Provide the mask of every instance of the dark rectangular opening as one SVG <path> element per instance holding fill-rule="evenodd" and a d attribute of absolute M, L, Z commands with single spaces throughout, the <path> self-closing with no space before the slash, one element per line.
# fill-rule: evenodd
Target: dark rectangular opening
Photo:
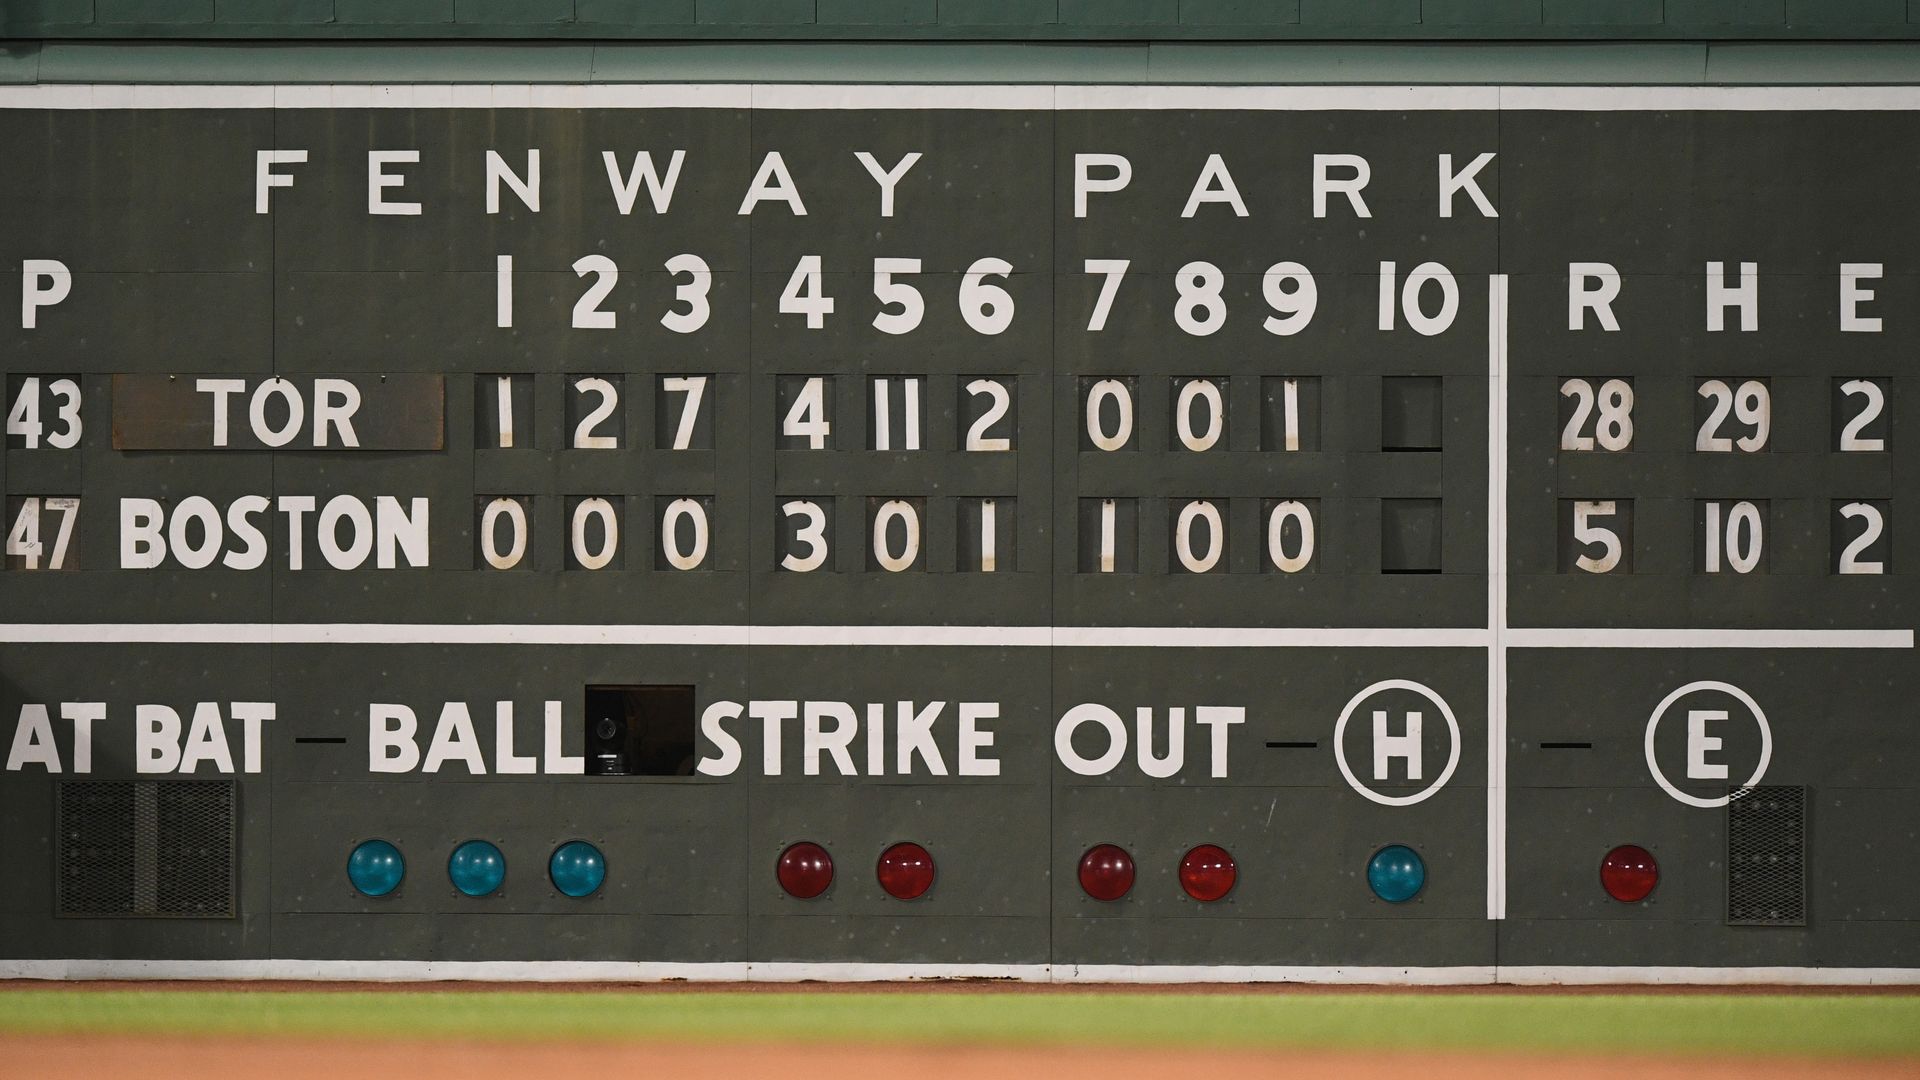
<path fill-rule="evenodd" d="M 1391 376 L 1382 379 L 1381 449 L 1390 452 L 1429 452 L 1442 450 L 1443 406 L 1443 385 L 1440 377 L 1420 376 Z"/>
<path fill-rule="evenodd" d="M 592 685 L 585 687 L 585 770 L 588 775 L 689 776 L 695 772 L 695 710 L 693 685 Z"/>
<path fill-rule="evenodd" d="M 1381 572 L 1389 574 L 1434 574 L 1442 571 L 1441 550 L 1442 529 L 1441 502 L 1437 499 L 1386 499 L 1381 501 Z"/>

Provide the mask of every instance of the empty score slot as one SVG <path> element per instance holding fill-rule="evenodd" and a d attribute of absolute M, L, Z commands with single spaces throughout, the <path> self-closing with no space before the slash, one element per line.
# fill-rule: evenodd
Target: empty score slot
<path fill-rule="evenodd" d="M 1381 413 L 1381 448 L 1385 451 L 1436 451 L 1442 448 L 1443 397 L 1441 378 L 1426 376 L 1386 377 L 1382 380 Z"/>
<path fill-rule="evenodd" d="M 1383 573 L 1439 573 L 1441 569 L 1441 502 L 1437 499 L 1388 499 L 1381 502 L 1381 569 Z"/>
<path fill-rule="evenodd" d="M 586 771 L 589 775 L 690 776 L 695 770 L 695 687 L 688 685 L 598 685 L 585 687 L 585 722 Z"/>

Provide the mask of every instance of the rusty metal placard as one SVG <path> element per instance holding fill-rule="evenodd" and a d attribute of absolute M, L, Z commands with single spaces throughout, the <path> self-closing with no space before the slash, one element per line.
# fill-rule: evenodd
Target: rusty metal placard
<path fill-rule="evenodd" d="M 441 450 L 445 443 L 444 376 L 437 374 L 251 376 L 116 374 L 112 377 L 112 444 L 116 450 Z"/>

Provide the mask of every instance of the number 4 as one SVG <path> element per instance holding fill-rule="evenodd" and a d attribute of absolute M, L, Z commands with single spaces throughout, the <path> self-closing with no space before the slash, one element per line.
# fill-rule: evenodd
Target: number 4
<path fill-rule="evenodd" d="M 824 325 L 824 317 L 835 310 L 835 301 L 823 293 L 822 257 L 818 255 L 806 255 L 801 257 L 779 298 L 778 313 L 805 315 L 808 329 L 821 329 Z"/>
<path fill-rule="evenodd" d="M 22 568 L 30 570 L 39 569 L 44 546 L 41 536 L 41 509 L 61 512 L 61 519 L 54 541 L 47 569 L 59 570 L 64 568 L 80 500 L 72 497 L 29 498 L 23 500 L 18 513 L 5 541 L 5 556 L 22 558 Z"/>
<path fill-rule="evenodd" d="M 824 377 L 808 377 L 795 398 L 782 422 L 781 435 L 790 437 L 805 438 L 810 449 L 818 450 L 826 448 L 832 425 L 826 418 Z"/>

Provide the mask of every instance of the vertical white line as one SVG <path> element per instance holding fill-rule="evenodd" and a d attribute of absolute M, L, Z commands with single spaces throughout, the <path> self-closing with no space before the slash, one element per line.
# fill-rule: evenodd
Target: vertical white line
<path fill-rule="evenodd" d="M 1489 280 L 1489 409 L 1487 546 L 1488 550 L 1488 626 L 1491 637 L 1487 667 L 1488 737 L 1487 830 L 1487 918 L 1504 919 L 1506 912 L 1507 756 L 1507 690 L 1506 661 L 1507 599 L 1508 353 L 1507 330 L 1508 276 L 1494 273 Z"/>
<path fill-rule="evenodd" d="M 1101 532 L 1099 552 L 1099 573 L 1115 573 L 1116 523 L 1116 505 L 1114 499 L 1104 499 L 1101 508 Z"/>
<path fill-rule="evenodd" d="M 874 435 L 874 450 L 891 450 L 891 444 L 889 380 L 882 378 L 872 380 L 872 388 Z"/>
<path fill-rule="evenodd" d="M 497 445 L 501 448 L 512 448 L 514 443 L 513 405 L 512 400 L 512 376 L 499 376 L 497 382 L 497 412 L 499 433 Z"/>
<path fill-rule="evenodd" d="M 512 255 L 498 255 L 496 261 L 496 328 L 511 328 L 513 324 L 513 285 L 512 281 L 513 259 Z"/>
<path fill-rule="evenodd" d="M 996 503 L 994 499 L 984 499 L 981 503 L 981 541 L 980 572 L 997 572 L 997 536 Z"/>
<path fill-rule="evenodd" d="M 912 451 L 920 449 L 920 377 L 910 377 L 903 380 L 905 439 L 904 449 Z"/>
<path fill-rule="evenodd" d="M 1284 434 L 1284 449 L 1290 452 L 1300 449 L 1299 428 L 1298 379 L 1288 379 L 1283 382 Z"/>

